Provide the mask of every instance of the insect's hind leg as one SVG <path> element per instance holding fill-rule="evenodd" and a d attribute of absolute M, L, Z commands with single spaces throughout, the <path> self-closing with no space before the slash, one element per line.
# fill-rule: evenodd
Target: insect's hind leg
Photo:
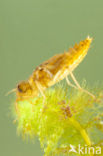
<path fill-rule="evenodd" d="M 78 89 L 82 89 L 78 82 L 74 76 L 72 72 L 70 72 L 70 75 L 74 82 L 78 88 Z"/>
<path fill-rule="evenodd" d="M 72 84 L 69 82 L 69 85 L 70 85 L 75 88 L 78 89 L 88 94 L 88 95 L 92 96 L 94 98 L 96 97 L 91 93 L 90 92 L 84 89 L 79 84 L 78 82 L 71 71 L 70 74 L 74 82 L 76 84 L 76 86 Z M 69 78 L 66 78 L 66 80 Z M 76 86 L 77 86 L 77 87 Z"/>
<path fill-rule="evenodd" d="M 68 77 L 66 77 L 67 84 L 72 87 L 76 89 L 78 89 L 76 86 L 69 81 Z"/>

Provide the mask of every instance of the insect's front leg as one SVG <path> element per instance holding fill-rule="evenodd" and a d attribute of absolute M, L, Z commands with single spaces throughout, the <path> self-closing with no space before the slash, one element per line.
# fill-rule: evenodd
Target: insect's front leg
<path fill-rule="evenodd" d="M 43 97 L 44 98 L 44 102 L 43 103 L 45 102 L 46 97 L 43 91 L 41 84 L 36 80 L 35 79 L 35 83 L 39 91 Z"/>
<path fill-rule="evenodd" d="M 13 123 L 17 123 L 16 122 L 20 116 L 20 112 L 19 112 L 17 100 L 15 102 L 15 110 L 17 115 L 16 119 L 13 120 Z"/>

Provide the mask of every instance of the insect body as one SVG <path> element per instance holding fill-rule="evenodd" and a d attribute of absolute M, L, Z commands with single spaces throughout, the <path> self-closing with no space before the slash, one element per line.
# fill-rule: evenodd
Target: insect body
<path fill-rule="evenodd" d="M 24 81 L 19 84 L 18 85 L 16 90 L 17 96 L 17 100 L 21 100 L 37 96 L 40 92 L 45 98 L 45 96 L 43 91 L 47 88 L 53 85 L 63 79 L 66 78 L 68 84 L 73 87 L 77 89 L 78 88 L 84 91 L 94 97 L 94 95 L 85 90 L 81 88 L 74 76 L 72 72 L 83 59 L 86 55 L 92 41 L 92 38 L 88 37 L 86 39 L 82 41 L 78 44 L 75 44 L 74 47 L 69 49 L 68 51 L 61 54 L 58 54 L 54 56 L 48 60 L 44 62 L 35 69 L 33 73 L 29 78 L 27 81 Z M 71 84 L 67 77 L 70 74 L 76 85 Z"/>

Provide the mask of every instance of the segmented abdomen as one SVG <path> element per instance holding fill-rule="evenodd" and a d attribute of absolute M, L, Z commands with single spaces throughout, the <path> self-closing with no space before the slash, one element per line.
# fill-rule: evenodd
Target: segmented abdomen
<path fill-rule="evenodd" d="M 78 45 L 76 43 L 75 45 L 72 49 L 71 47 L 68 52 L 65 52 L 61 54 L 58 54 L 54 56 L 48 60 L 46 61 L 36 68 L 32 75 L 33 82 L 38 81 L 41 85 L 42 87 L 46 88 L 53 85 L 59 81 L 65 78 L 69 73 L 69 71 L 73 71 L 77 66 L 83 59 L 85 57 L 90 46 L 90 44 L 92 40 L 93 39 L 89 37 L 85 40 L 80 42 Z"/>

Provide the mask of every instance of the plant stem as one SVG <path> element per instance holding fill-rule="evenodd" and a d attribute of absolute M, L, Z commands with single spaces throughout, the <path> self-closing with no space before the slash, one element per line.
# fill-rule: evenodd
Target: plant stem
<path fill-rule="evenodd" d="M 84 140 L 87 145 L 87 146 L 91 146 L 92 144 L 90 139 L 88 135 L 85 130 L 86 129 L 83 129 L 77 120 L 76 120 L 72 117 L 70 118 L 69 119 L 69 120 L 74 127 L 79 131 L 82 136 Z M 93 154 L 90 154 L 90 156 L 93 156 Z"/>

